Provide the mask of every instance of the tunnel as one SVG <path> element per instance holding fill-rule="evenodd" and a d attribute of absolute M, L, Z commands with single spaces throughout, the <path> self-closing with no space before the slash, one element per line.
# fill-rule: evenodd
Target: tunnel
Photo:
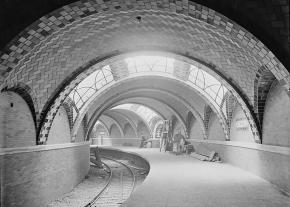
<path fill-rule="evenodd" d="M 289 43 L 289 1 L 241 0 L 232 1 L 222 0 L 218 3 L 210 0 L 168 1 L 119 0 L 41 1 L 30 0 L 18 4 L 14 1 L 0 3 L 0 13 L 4 18 L 0 20 L 0 157 L 1 174 L 0 206 L 49 206 L 208 206 L 290 206 L 290 106 Z M 129 184 L 133 178 L 133 185 Z"/>

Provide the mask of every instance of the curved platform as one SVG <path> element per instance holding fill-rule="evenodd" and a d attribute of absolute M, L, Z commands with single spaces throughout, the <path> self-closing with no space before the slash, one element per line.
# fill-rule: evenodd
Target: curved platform
<path fill-rule="evenodd" d="M 167 153 L 161 152 L 157 149 L 115 148 L 130 152 L 134 152 L 139 154 L 148 160 L 150 164 L 150 170 L 149 174 L 142 185 L 134 191 L 131 197 L 122 205 L 128 207 L 146 207 L 150 206 L 159 207 L 213 207 L 243 207 L 247 206 L 264 207 L 285 207 L 290 206 L 290 198 L 282 193 L 271 184 L 263 179 L 238 168 L 232 166 L 228 164 L 222 163 L 203 162 L 195 159 L 187 155 L 180 155 L 178 156 Z"/>

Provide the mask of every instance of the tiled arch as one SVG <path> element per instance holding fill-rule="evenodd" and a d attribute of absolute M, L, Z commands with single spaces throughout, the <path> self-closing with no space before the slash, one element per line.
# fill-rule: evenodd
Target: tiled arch
<path fill-rule="evenodd" d="M 267 67 L 262 67 L 257 71 L 254 84 L 254 111 L 257 115 L 258 120 L 261 128 L 262 130 L 263 124 L 264 109 L 266 102 L 267 96 L 269 92 L 272 85 L 276 79 L 275 77 Z"/>
<path fill-rule="evenodd" d="M 99 126 L 103 127 L 106 131 L 108 135 L 110 134 L 108 126 L 101 121 L 99 119 L 99 123 L 96 123 L 95 127 L 98 128 L 98 126 Z"/>
<path fill-rule="evenodd" d="M 21 82 L 19 83 L 18 83 L 9 88 L 7 87 L 2 89 L 1 92 L 7 91 L 11 91 L 16 93 L 22 97 L 24 99 L 28 106 L 31 112 L 33 119 L 35 127 L 36 130 L 38 128 L 39 112 L 38 104 L 36 96 L 36 93 L 27 85 Z"/>
<path fill-rule="evenodd" d="M 203 134 L 203 138 L 206 139 L 205 131 L 204 126 L 203 119 L 202 117 L 196 109 L 192 106 L 191 106 L 189 102 L 172 91 L 163 90 L 152 88 L 137 88 L 135 89 L 127 90 L 122 92 L 118 91 L 118 95 L 117 95 L 106 100 L 102 100 L 102 96 L 100 93 L 98 97 L 104 102 L 101 102 L 101 105 L 105 108 L 98 108 L 99 110 L 94 112 L 94 113 L 91 120 L 89 125 L 93 125 L 91 124 L 97 121 L 97 119 L 96 118 L 104 111 L 112 106 L 117 102 L 124 99 L 131 98 L 131 92 L 132 93 L 144 94 L 142 96 L 148 97 L 143 93 L 146 92 L 157 92 L 162 96 L 166 95 L 169 98 L 176 100 L 178 100 L 182 105 L 193 113 L 200 125 Z M 117 87 L 127 82 L 122 81 L 115 84 L 114 87 Z M 182 121 L 182 125 L 186 131 L 186 128 L 184 122 Z M 78 124 L 76 123 L 74 127 L 77 129 L 78 128 Z M 79 121 L 83 119 L 81 115 L 78 119 Z M 90 105 L 94 105 L 94 101 L 92 101 Z M 117 89 L 115 88 L 110 88 L 115 91 Z M 106 93 L 107 91 L 108 90 L 104 91 L 103 90 L 103 94 Z M 162 100 L 156 99 L 157 101 L 161 101 Z M 143 77 L 138 77 L 139 79 Z M 132 97 L 136 97 L 135 95 Z M 181 120 L 183 119 L 178 119 Z"/>
<path fill-rule="evenodd" d="M 99 122 L 103 124 L 105 127 L 109 137 L 110 134 L 110 127 L 111 125 L 105 122 L 102 118 L 103 117 L 100 117 Z"/>
<path fill-rule="evenodd" d="M 52 106 L 49 110 L 48 117 L 44 116 L 46 123 L 41 131 L 43 132 L 41 137 L 47 137 L 48 132 L 54 116 L 59 106 L 70 92 L 74 86 L 78 84 L 82 80 L 94 71 L 96 67 L 90 67 L 97 64 L 98 65 L 97 68 L 100 68 L 106 65 L 119 60 L 120 59 L 124 58 L 125 54 L 116 55 L 115 56 L 101 59 L 96 58 L 96 60 L 90 62 L 86 65 L 79 69 L 84 72 L 76 75 L 75 80 L 73 77 L 71 82 L 68 81 L 69 84 L 62 90 L 60 90 L 56 97 L 55 101 Z M 208 67 L 196 62 L 195 60 L 190 60 L 189 58 L 178 55 L 173 55 L 175 58 L 179 58 L 188 63 L 193 64 L 197 64 L 215 77 L 228 87 L 235 96 L 245 112 L 246 116 L 247 116 L 252 128 L 254 137 L 256 137 L 255 140 L 259 142 L 258 139 L 258 133 L 255 128 L 256 127 L 255 123 L 255 119 L 251 118 L 251 111 L 248 107 L 247 103 L 243 102 L 245 101 L 235 90 L 230 84 L 216 73 L 210 69 Z M 227 137 L 228 132 L 226 124 L 222 124 L 224 131 Z M 218 110 L 216 112 L 222 122 L 225 122 L 224 117 L 220 115 Z M 198 93 L 202 96 L 204 94 Z M 209 101 L 208 103 L 210 106 L 211 104 Z M 214 109 L 216 108 L 212 106 Z"/>
<path fill-rule="evenodd" d="M 163 119 L 164 121 L 166 118 L 166 117 L 160 110 L 160 108 L 156 107 L 157 106 L 153 104 L 156 102 L 159 104 L 161 104 L 164 109 L 175 115 L 183 126 L 185 126 L 185 121 L 179 113 L 172 107 L 174 106 L 169 106 L 168 103 L 165 102 L 160 100 L 150 98 L 145 96 L 146 95 L 139 95 L 141 96 L 136 96 L 132 98 L 129 98 L 117 103 L 116 105 L 120 103 L 127 103 L 125 102 L 136 104 L 143 105 L 152 110 L 160 116 L 158 117 L 154 117 L 152 121 L 149 122 L 151 122 L 150 127 L 150 129 L 153 133 L 156 123 Z M 149 101 L 151 102 L 149 105 L 147 101 Z M 146 103 L 142 102 L 145 100 Z M 133 98 L 133 102 L 132 100 Z M 139 100 L 140 99 L 142 100 Z"/>
<path fill-rule="evenodd" d="M 124 138 L 124 133 L 123 129 L 118 121 L 114 119 L 115 118 L 111 116 L 106 114 L 107 115 L 103 115 L 104 117 L 108 117 L 113 123 L 110 128 L 109 133 L 110 131 L 109 135 L 111 135 L 111 129 L 112 125 L 116 125 L 116 126 L 120 132 L 122 138 L 123 136 Z"/>
<path fill-rule="evenodd" d="M 131 116 L 133 115 L 131 114 L 130 115 L 124 111 L 120 110 L 108 110 L 105 112 L 104 113 L 108 115 L 109 113 L 112 118 L 115 115 L 122 117 L 125 121 L 126 119 L 126 124 L 129 124 L 132 128 L 135 134 L 137 135 L 137 123 L 134 122 Z M 141 117 L 140 117 L 136 114 L 135 114 L 132 116 L 136 115 L 137 117 L 141 119 Z M 125 135 L 125 125 L 123 129 Z M 90 117 L 93 119 L 96 117 Z M 134 112 L 130 112 L 132 113 Z"/>
<path fill-rule="evenodd" d="M 43 78 L 42 70 L 46 69 L 49 64 L 50 70 L 44 75 L 51 76 L 50 72 L 61 66 L 64 69 L 55 74 L 60 80 L 64 78 L 64 73 L 71 72 L 83 63 L 88 61 L 91 58 L 89 53 L 82 53 L 86 50 L 92 54 L 93 49 L 83 48 L 79 47 L 78 42 L 84 43 L 84 40 L 92 40 L 92 36 L 97 37 L 109 35 L 113 31 L 117 33 L 120 38 L 124 31 L 136 28 L 151 32 L 160 27 L 165 36 L 173 32 L 177 33 L 173 38 L 180 43 L 188 43 L 195 36 L 200 44 L 193 45 L 189 44 L 191 50 L 198 51 L 198 53 L 205 52 L 200 58 L 211 55 L 211 59 L 206 59 L 210 63 L 215 65 L 225 72 L 224 68 L 231 64 L 231 69 L 236 65 L 236 72 L 239 72 L 240 61 L 247 65 L 246 70 L 249 76 L 256 71 L 258 66 L 267 65 L 279 81 L 285 79 L 289 74 L 285 68 L 263 44 L 247 31 L 222 15 L 210 9 L 190 1 L 162 2 L 162 4 L 156 1 L 150 1 L 128 1 L 125 3 L 122 1 L 108 1 L 104 2 L 86 1 L 78 2 L 68 5 L 53 12 L 43 17 L 25 30 L 8 45 L 7 49 L 1 58 L 2 62 L 1 67 L 2 74 L 6 77 L 4 85 L 23 79 L 27 79 L 26 73 L 32 74 L 34 82 L 38 81 L 40 75 Z M 250 100 L 253 96 L 247 77 L 242 76 L 232 79 L 237 82 L 242 81 L 238 85 L 246 92 Z M 41 93 L 40 104 L 42 106 L 60 82 L 44 86 L 47 92 Z M 85 54 L 71 63 L 67 63 L 63 56 L 69 56 L 74 60 L 76 53 L 81 53 Z M 177 48 L 181 52 L 194 56 L 193 52 L 185 48 Z M 194 34 L 189 40 L 185 33 L 178 33 L 181 29 Z M 141 24 L 136 23 L 135 18 L 137 13 L 143 17 Z M 113 48 L 107 48 L 108 50 L 125 49 L 117 45 Z M 105 51 L 94 52 L 93 56 L 103 55 Z M 231 57 L 228 59 L 221 59 L 221 55 L 226 56 L 227 54 Z M 38 85 L 32 84 L 35 88 L 39 87 L 42 91 L 44 88 Z M 93 30 L 83 30 L 84 33 L 78 32 L 85 28 L 89 28 Z M 170 45 L 167 49 L 176 48 L 175 45 Z M 95 24 L 96 28 L 90 27 L 89 24 Z M 199 51 L 202 47 L 206 48 L 206 51 Z M 95 39 L 95 41 L 104 41 L 101 39 Z M 95 49 L 96 45 L 90 44 Z M 85 47 L 90 45 L 86 42 Z M 6 73 L 11 71 L 10 76 Z M 76 43 L 72 47 L 71 43 Z M 155 44 L 149 46 L 159 46 Z M 140 44 L 141 47 L 147 46 Z M 75 52 L 70 53 L 67 50 Z M 49 59 L 49 63 L 45 60 Z M 96 47 L 100 50 L 101 47 Z"/>
<path fill-rule="evenodd" d="M 140 117 L 140 121 L 142 121 L 145 125 L 149 132 L 151 137 L 153 136 L 153 129 L 155 125 L 155 122 L 161 120 L 165 119 L 165 116 L 157 109 L 153 107 L 153 106 L 146 103 L 144 103 L 141 101 L 135 101 L 137 100 L 131 101 L 129 97 L 129 99 L 125 99 L 121 101 L 116 102 L 112 107 L 112 108 L 116 106 L 129 103 L 129 104 L 133 104 L 140 105 L 144 106 L 155 112 L 158 116 L 154 117 L 147 123 L 148 122 L 141 117 L 137 112 L 136 114 Z M 168 110 L 173 110 L 167 104 L 166 106 Z M 133 97 L 136 98 L 145 98 L 145 96 L 140 96 L 138 97 Z M 160 103 L 162 102 L 155 100 L 154 100 Z M 138 127 L 138 124 L 137 125 Z"/>
<path fill-rule="evenodd" d="M 71 99 L 67 98 L 62 104 L 62 105 L 64 108 L 67 114 L 69 122 L 70 131 L 72 131 L 74 122 L 73 110 L 75 109 L 76 111 L 77 109 L 74 105 L 73 101 Z"/>
<path fill-rule="evenodd" d="M 125 3 L 121 1 L 111 1 L 101 2 L 85 1 L 73 3 L 53 12 L 42 18 L 28 28 L 10 43 L 1 58 L 1 72 L 6 77 L 2 87 L 10 86 L 22 80 L 39 93 L 37 97 L 40 112 L 47 104 L 47 100 L 53 100 L 57 90 L 63 87 L 62 83 L 70 76 L 74 76 L 78 69 L 96 57 L 100 59 L 105 55 L 114 53 L 115 51 L 122 52 L 130 51 L 134 46 L 127 43 L 139 43 L 135 47 L 139 49 L 153 48 L 168 51 L 173 51 L 194 58 L 198 58 L 211 65 L 231 80 L 243 93 L 248 101 L 253 105 L 253 77 L 259 67 L 266 65 L 278 80 L 288 83 L 289 73 L 274 55 L 258 40 L 244 29 L 222 15 L 208 8 L 192 2 L 164 2 L 160 4 L 154 0 L 146 2 L 142 1 L 129 1 Z M 145 37 L 156 37 L 159 41 L 147 43 L 139 40 Z M 115 35 L 124 39 L 118 44 L 114 41 L 109 41 Z M 137 14 L 142 16 L 142 22 L 138 23 L 134 20 Z M 126 32 L 134 33 L 136 38 L 127 37 Z M 156 32 L 155 36 L 147 35 Z"/>

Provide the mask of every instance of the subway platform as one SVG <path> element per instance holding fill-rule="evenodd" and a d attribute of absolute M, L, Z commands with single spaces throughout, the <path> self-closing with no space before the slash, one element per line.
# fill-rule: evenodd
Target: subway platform
<path fill-rule="evenodd" d="M 123 205 L 127 207 L 219 207 L 286 207 L 290 206 L 290 198 L 278 190 L 275 186 L 259 177 L 240 169 L 225 163 L 202 162 L 187 155 L 175 155 L 163 152 L 159 152 L 159 149 L 149 148 L 142 149 L 123 147 L 118 147 L 120 150 L 137 153 L 149 161 L 150 165 L 150 171 L 147 177 L 140 187 L 137 188 Z"/>

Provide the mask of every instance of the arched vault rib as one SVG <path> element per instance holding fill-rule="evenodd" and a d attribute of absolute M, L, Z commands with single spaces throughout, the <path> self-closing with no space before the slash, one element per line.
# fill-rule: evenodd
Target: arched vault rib
<path fill-rule="evenodd" d="M 172 92 L 168 92 L 156 89 L 151 89 L 153 88 L 147 89 L 143 89 L 145 88 L 141 89 L 132 89 L 123 93 L 119 93 L 116 97 L 115 95 L 114 98 L 110 97 L 102 102 L 98 108 L 95 112 L 94 117 L 97 117 L 104 111 L 116 102 L 120 100 L 122 100 L 122 96 L 129 95 L 133 92 L 138 93 L 136 94 L 144 93 L 144 91 L 151 92 L 157 92 L 161 94 L 164 94 L 168 96 L 173 99 L 180 101 L 183 105 L 187 107 L 188 110 L 192 111 L 196 118 L 199 122 L 201 127 L 202 127 L 202 131 L 205 139 L 206 139 L 204 125 L 203 120 L 200 114 L 188 103 L 176 94 L 172 94 Z M 97 120 L 91 120 L 89 121 L 89 125 Z M 134 95 L 131 96 L 134 97 Z"/>
<path fill-rule="evenodd" d="M 141 96 L 135 96 L 131 98 L 125 99 L 115 104 L 116 105 L 124 103 L 133 103 L 143 105 L 147 107 L 153 109 L 151 110 L 155 111 L 164 119 L 170 118 L 170 116 L 166 116 L 163 111 L 162 113 L 160 107 L 155 107 L 157 106 L 153 103 L 155 102 L 160 103 L 161 106 L 166 108 L 163 109 L 167 110 L 177 117 L 177 118 L 184 128 L 185 128 L 185 121 L 184 119 L 177 110 L 175 110 L 173 106 L 171 106 L 167 103 L 155 97 L 156 98 L 150 98 L 149 96 L 143 95 L 139 95 Z"/>
<path fill-rule="evenodd" d="M 252 116 L 250 115 L 252 115 L 251 110 L 247 108 L 248 105 L 243 102 L 245 100 L 241 98 L 238 97 L 240 97 L 238 93 L 234 93 L 237 97 L 237 98 L 240 103 L 242 102 L 241 107 L 242 105 L 242 107 L 245 111 L 247 117 L 250 123 L 251 129 L 256 141 L 258 142 L 259 136 L 258 137 L 257 127 L 255 123 L 254 124 L 255 118 L 254 120 Z M 57 110 L 57 107 L 51 111 L 50 114 L 53 114 L 53 111 Z M 222 113 L 218 110 L 217 110 L 217 114 Z M 220 116 L 220 119 L 224 119 L 224 117 Z M 108 62 L 106 63 L 102 63 L 104 64 L 108 64 Z M 233 90 L 232 92 L 235 90 L 233 89 L 231 90 Z M 225 129 L 228 127 L 224 127 Z M 105 86 L 104 91 L 106 88 Z M 102 91 L 102 89 L 99 90 Z M 224 121 L 223 121 L 223 122 L 227 123 Z M 68 92 L 63 92 L 66 93 Z M 199 94 L 202 95 L 204 94 Z M 47 127 L 49 124 L 48 122 L 48 124 Z M 125 79 L 127 79 L 126 77 Z M 60 99 L 59 101 L 61 101 Z"/>
<path fill-rule="evenodd" d="M 86 23 L 95 22 L 102 31 L 97 35 L 90 33 L 86 30 L 87 34 L 80 40 L 88 39 L 95 36 L 101 38 L 107 38 L 112 36 L 109 31 L 115 32 L 116 27 L 120 28 L 120 24 L 116 24 L 116 17 L 122 24 L 123 30 L 119 31 L 118 36 L 125 37 L 124 31 L 131 32 L 133 31 L 126 27 L 129 23 L 133 27 L 142 28 L 146 26 L 152 30 L 160 28 L 164 30 L 179 31 L 182 35 L 178 35 L 176 39 L 183 37 L 177 42 L 187 44 L 186 37 L 189 37 L 189 43 L 193 36 L 197 36 L 198 30 L 196 26 L 195 31 L 188 28 L 194 28 L 191 22 L 197 22 L 201 24 L 211 32 L 213 31 L 212 38 L 222 39 L 220 44 L 231 44 L 242 50 L 249 51 L 249 56 L 252 55 L 258 59 L 253 61 L 259 62 L 263 61 L 270 65 L 273 72 L 277 71 L 275 75 L 281 79 L 289 75 L 284 67 L 266 47 L 250 33 L 232 21 L 215 11 L 208 12 L 209 8 L 189 1 L 181 2 L 182 6 L 178 5 L 183 11 L 176 11 L 177 6 L 175 2 L 164 2 L 162 7 L 155 7 L 155 2 L 146 4 L 146 8 L 137 3 L 130 2 L 129 4 L 123 4 L 122 1 L 114 1 L 118 6 L 111 6 L 112 2 L 111 0 L 104 2 L 92 2 L 82 1 L 71 4 L 57 10 L 42 18 L 26 29 L 21 36 L 13 41 L 10 45 L 13 50 L 8 50 L 7 53 L 2 55 L 3 65 L 3 72 L 7 73 L 18 66 L 26 65 L 26 62 L 32 59 L 33 54 L 37 54 L 37 48 L 49 50 L 46 46 L 57 46 L 62 45 L 61 37 L 68 33 L 72 30 L 88 29 L 88 25 L 83 25 Z M 126 15 L 128 19 L 136 15 L 137 11 L 142 13 L 144 17 L 142 23 L 136 26 L 130 21 L 120 18 L 120 14 Z M 79 11 L 86 10 L 88 11 L 80 14 L 74 12 L 69 22 L 65 20 L 66 9 L 73 11 L 77 8 Z M 33 38 L 32 44 L 30 40 L 30 47 L 26 48 L 26 44 L 18 44 L 26 40 Z M 91 10 L 91 4 L 96 8 L 107 7 L 101 12 L 97 9 Z M 48 28 L 50 32 L 43 32 L 43 27 Z M 195 12 L 196 7 L 200 7 L 201 11 Z M 156 24 L 153 18 L 159 18 Z M 73 50 L 73 47 L 68 47 L 67 50 Z M 169 24 L 172 22 L 178 22 L 178 24 Z M 94 41 L 99 43 L 106 42 L 104 41 Z M 61 24 L 55 24 L 54 20 L 60 23 Z M 196 13 L 201 13 L 204 15 L 196 15 Z M 101 47 L 93 46 L 96 48 L 104 49 Z M 132 42 L 134 39 L 127 37 Z M 113 40 L 111 44 L 117 44 Z M 203 31 L 205 36 L 208 33 Z M 102 35 L 103 32 L 109 35 Z M 53 44 L 58 41 L 60 44 Z M 175 46 L 170 45 L 172 49 Z M 60 56 L 57 52 L 55 55 Z M 76 35 L 76 39 L 80 37 Z M 116 48 L 108 46 L 108 48 Z M 148 32 L 148 29 L 143 31 Z M 250 51 L 255 49 L 255 52 Z"/>
<path fill-rule="evenodd" d="M 118 121 L 115 120 L 114 117 L 107 115 L 101 115 L 108 118 L 117 126 L 117 127 L 120 132 L 122 137 L 124 137 L 124 133 L 123 129 Z M 92 126 L 90 130 L 91 132 L 92 128 Z M 101 119 L 102 121 L 102 118 Z"/>
<path fill-rule="evenodd" d="M 132 121 L 131 117 L 117 111 L 106 110 L 104 113 L 101 113 L 107 115 L 114 117 L 115 116 L 119 116 L 126 120 L 131 126 L 133 129 L 136 136 L 137 138 L 137 127 L 133 120 Z"/>
<path fill-rule="evenodd" d="M 153 106 L 148 104 L 148 103 L 146 104 L 140 101 L 139 102 L 137 101 L 131 101 L 127 99 L 125 100 L 121 100 L 123 101 L 118 102 L 111 107 L 113 108 L 119 105 L 126 104 L 133 104 L 140 105 L 144 106 L 153 111 L 155 112 L 153 113 L 157 113 L 156 114 L 164 119 L 165 118 L 163 114 L 159 112 L 156 108 L 152 107 Z"/>
<path fill-rule="evenodd" d="M 150 128 L 148 124 L 144 118 L 134 111 L 129 110 L 125 109 L 114 109 L 112 108 L 106 111 L 108 111 L 117 112 L 115 113 L 120 113 L 122 115 L 128 117 L 131 121 L 132 119 L 131 115 L 136 116 L 139 120 L 137 121 L 142 121 L 144 123 L 148 130 L 151 135 L 151 131 Z M 137 127 L 138 123 L 135 123 L 133 121 L 131 122 L 135 124 L 134 125 L 136 134 L 136 136 L 138 136 Z"/>
<path fill-rule="evenodd" d="M 206 62 L 219 66 L 220 70 L 228 74 L 227 77 L 239 82 L 248 78 L 252 80 L 251 75 L 257 70 L 257 66 L 266 64 L 279 81 L 285 80 L 289 86 L 289 73 L 270 50 L 252 35 L 234 22 L 214 11 L 208 13 L 208 8 L 198 5 L 204 15 L 195 15 L 201 13 L 195 11 L 195 5 L 190 1 L 181 2 L 182 12 L 176 10 L 176 2 L 163 2 L 163 6 L 155 8 L 149 2 L 149 8 L 142 7 L 137 3 L 124 4 L 120 1 L 114 1 L 119 6 L 111 7 L 112 1 L 101 2 L 107 8 L 100 12 L 96 9 L 90 10 L 87 1 L 77 2 L 57 10 L 42 18 L 26 30 L 9 45 L 9 50 L 1 58 L 1 69 L 5 74 L 6 84 L 11 85 L 15 82 L 21 82 L 31 69 L 32 64 L 39 63 L 32 72 L 35 79 L 31 82 L 31 88 L 40 88 L 44 86 L 48 87 L 37 96 L 44 113 L 41 122 L 41 128 L 44 124 L 52 103 L 45 104 L 48 96 L 52 102 L 57 95 L 62 81 L 75 72 L 76 68 L 81 67 L 82 63 L 90 62 L 94 57 L 103 58 L 105 54 L 109 54 L 114 51 L 126 52 L 133 48 L 157 48 L 178 53 L 192 57 L 198 56 Z M 70 21 L 65 21 L 63 11 L 70 9 L 74 12 L 75 8 L 88 11 L 81 14 L 75 13 Z M 143 23 L 136 25 L 127 20 L 137 13 L 141 11 L 144 16 Z M 242 61 L 242 68 L 249 69 L 248 77 L 244 77 L 240 80 L 236 77 L 232 78 L 229 74 L 235 70 L 240 75 L 244 76 L 248 72 L 240 72 L 238 65 Z M 238 83 L 240 90 L 243 86 L 249 99 L 252 96 L 251 80 L 247 84 Z M 164 34 L 164 38 L 157 36 L 156 41 L 140 41 L 144 36 L 147 40 L 153 37 L 152 30 L 156 33 Z M 51 82 L 47 81 L 47 74 L 53 74 L 55 71 L 58 78 L 52 78 Z M 42 130 L 49 129 L 54 116 L 48 118 L 48 123 Z M 238 52 L 233 61 L 226 57 Z M 138 32 L 142 34 L 134 38 L 129 33 Z M 100 8 L 100 2 L 91 2 L 96 8 Z M 41 73 L 41 78 L 48 82 L 35 81 Z M 47 59 L 56 63 L 52 66 L 45 61 Z M 73 36 L 69 42 L 73 45 L 66 45 L 69 36 Z M 122 28 L 116 23 L 116 18 L 122 23 Z M 67 57 L 65 61 L 58 61 L 60 57 Z M 120 37 L 128 41 L 122 41 L 113 38 Z M 38 61 L 39 56 L 46 58 L 42 61 Z M 41 133 L 45 139 L 48 132 Z M 43 27 L 49 30 L 51 32 L 44 32 Z M 252 63 L 249 68 L 243 65 Z M 61 24 L 54 24 L 56 19 Z M 37 39 L 31 43 L 30 39 Z M 53 115 L 59 106 L 56 106 Z M 131 42 L 138 44 L 127 44 Z M 81 34 L 75 31 L 83 32 Z M 232 73 L 234 77 L 236 73 Z M 174 8 L 173 10 L 167 8 Z"/>
<path fill-rule="evenodd" d="M 106 123 L 102 121 L 101 116 L 99 120 L 98 119 L 99 123 L 97 123 L 92 127 L 96 126 L 97 128 L 97 125 L 102 125 L 105 129 L 108 135 L 110 135 L 110 132 L 109 127 L 105 124 Z"/>

